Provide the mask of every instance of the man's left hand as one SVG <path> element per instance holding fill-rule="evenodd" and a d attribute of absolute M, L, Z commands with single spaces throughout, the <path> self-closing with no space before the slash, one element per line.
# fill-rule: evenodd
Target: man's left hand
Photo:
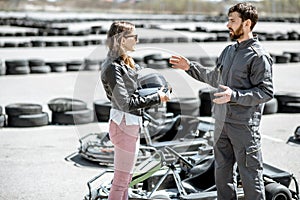
<path fill-rule="evenodd" d="M 229 102 L 231 99 L 232 91 L 228 86 L 220 85 L 219 84 L 219 88 L 225 91 L 214 93 L 214 96 L 217 97 L 213 99 L 213 102 L 217 104 L 223 104 Z"/>

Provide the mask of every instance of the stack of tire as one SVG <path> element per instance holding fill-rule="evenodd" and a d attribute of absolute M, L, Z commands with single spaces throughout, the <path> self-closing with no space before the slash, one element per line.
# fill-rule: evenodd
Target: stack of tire
<path fill-rule="evenodd" d="M 50 66 L 46 65 L 44 61 L 45 60 L 39 59 L 31 59 L 27 62 L 29 62 L 30 72 L 33 73 L 47 73 L 51 72 L 51 70 Z"/>
<path fill-rule="evenodd" d="M 152 54 L 144 56 L 144 62 L 147 66 L 148 68 L 157 69 L 164 69 L 168 68 L 168 61 L 164 59 L 163 58 L 161 54 Z"/>
<path fill-rule="evenodd" d="M 94 101 L 94 106 L 95 118 L 96 118 L 98 122 L 107 122 L 109 121 L 111 105 L 111 101 L 110 103 L 109 101 L 100 99 L 101 100 L 98 100 Z"/>
<path fill-rule="evenodd" d="M 5 64 L 1 59 L 0 62 L 0 75 L 5 75 L 6 73 L 6 69 Z"/>
<path fill-rule="evenodd" d="M 212 103 L 213 93 L 217 91 L 216 90 L 212 88 L 207 88 L 199 90 L 198 94 L 201 101 L 200 110 L 200 116 L 212 116 L 212 109 L 213 101 Z"/>
<path fill-rule="evenodd" d="M 100 70 L 101 61 L 96 59 L 85 59 L 84 62 L 84 70 L 89 71 L 96 71 Z"/>
<path fill-rule="evenodd" d="M 51 72 L 65 72 L 67 71 L 67 67 L 65 62 L 60 61 L 56 61 L 54 62 L 47 62 L 46 65 L 49 65 L 51 69 Z"/>
<path fill-rule="evenodd" d="M 2 106 L 0 106 L 0 127 L 4 127 L 5 126 L 6 118 L 2 111 Z"/>
<path fill-rule="evenodd" d="M 49 120 L 48 113 L 42 111 L 42 106 L 38 104 L 26 103 L 13 103 L 15 104 L 10 104 L 5 107 L 5 111 L 7 116 L 7 126 L 12 127 L 33 127 L 44 126 L 49 124 Z"/>
<path fill-rule="evenodd" d="M 199 98 L 187 97 L 185 98 L 178 98 L 172 99 L 166 103 L 167 111 L 169 113 L 173 113 L 174 115 L 175 116 L 180 115 L 184 115 L 195 116 L 195 117 L 199 116 L 199 109 L 201 102 Z"/>
<path fill-rule="evenodd" d="M 5 61 L 6 67 L 6 74 L 9 75 L 15 75 L 24 74 L 28 74 L 30 73 L 30 69 L 27 60 L 7 60 Z"/>
<path fill-rule="evenodd" d="M 278 103 L 278 112 L 281 113 L 300 113 L 300 93 L 296 92 L 279 92 L 275 93 L 275 98 L 277 99 Z"/>
<path fill-rule="evenodd" d="M 56 98 L 49 101 L 48 104 L 49 109 L 52 111 L 52 118 L 51 123 L 57 125 L 68 125 L 85 124 L 93 122 L 94 116 L 93 117 L 93 112 L 92 110 L 87 108 L 87 104 L 85 102 L 78 99 L 68 98 Z"/>

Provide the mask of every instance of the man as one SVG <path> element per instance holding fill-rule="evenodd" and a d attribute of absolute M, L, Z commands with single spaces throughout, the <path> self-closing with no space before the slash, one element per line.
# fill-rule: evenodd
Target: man
<path fill-rule="evenodd" d="M 211 70 L 205 68 L 196 62 L 192 62 L 181 56 L 171 56 L 170 63 L 176 68 L 185 70 L 189 75 L 198 80 L 209 84 L 214 87 L 218 88 L 213 100 L 214 104 L 213 110 L 215 121 L 214 146 L 215 161 L 215 176 L 218 196 L 218 200 L 226 200 L 237 199 L 236 188 L 235 171 L 234 167 L 236 162 L 238 167 L 246 200 L 261 200 L 265 199 L 264 183 L 262 177 L 263 164 L 261 152 L 261 146 L 259 128 L 262 111 L 264 103 L 273 98 L 272 67 L 273 62 L 270 56 L 262 49 L 261 45 L 253 34 L 252 31 L 258 19 L 257 9 L 249 3 L 238 3 L 229 9 L 227 26 L 230 33 L 230 38 L 236 40 L 236 43 L 226 47 L 218 58 L 216 67 Z"/>

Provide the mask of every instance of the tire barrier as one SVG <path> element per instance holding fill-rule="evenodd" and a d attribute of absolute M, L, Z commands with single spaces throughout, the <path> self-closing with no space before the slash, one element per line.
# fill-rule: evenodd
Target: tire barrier
<path fill-rule="evenodd" d="M 270 101 L 266 102 L 263 110 L 263 114 L 273 114 L 277 113 L 278 109 L 278 102 L 276 98 L 271 99 Z"/>
<path fill-rule="evenodd" d="M 6 73 L 6 68 L 5 64 L 1 59 L 0 61 L 0 76 L 3 75 L 7 74 Z"/>
<path fill-rule="evenodd" d="M 92 110 L 91 110 L 87 108 L 87 104 L 83 101 L 77 99 L 67 98 L 56 98 L 49 101 L 48 104 L 49 109 L 52 111 L 52 118 L 51 122 L 52 124 L 63 125 L 67 125 L 84 124 L 92 122 L 94 118 Z"/>
<path fill-rule="evenodd" d="M 83 69 L 83 61 L 77 60 L 73 60 L 75 61 L 70 61 L 66 63 L 67 71 L 79 71 Z"/>
<path fill-rule="evenodd" d="M 57 61 L 55 62 L 47 62 L 46 65 L 49 65 L 51 69 L 51 72 L 66 72 L 67 70 L 66 63 L 64 62 Z"/>
<path fill-rule="evenodd" d="M 7 60 L 5 61 L 6 69 L 6 74 L 9 75 L 15 75 L 28 74 L 30 73 L 30 69 L 27 60 Z"/>
<path fill-rule="evenodd" d="M 5 107 L 5 111 L 8 117 L 7 118 L 7 126 L 12 127 L 31 127 L 44 126 L 49 124 L 49 118 L 47 113 L 42 111 L 42 106 L 38 104 L 22 103 L 16 103 L 14 104 L 10 104 Z"/>
<path fill-rule="evenodd" d="M 199 109 L 201 102 L 199 98 L 194 98 L 190 97 L 192 98 L 182 98 L 172 99 L 166 103 L 167 111 L 167 112 L 174 113 L 174 116 L 181 115 L 199 116 Z"/>
<path fill-rule="evenodd" d="M 300 113 L 300 94 L 298 93 L 287 93 L 281 92 L 274 95 L 278 102 L 278 112 L 281 113 Z"/>
<path fill-rule="evenodd" d="M 200 60 L 200 64 L 201 64 L 205 67 L 214 67 L 216 66 L 216 62 L 217 58 L 215 57 L 200 57 L 199 62 Z"/>
<path fill-rule="evenodd" d="M 283 55 L 289 55 L 290 57 L 290 62 L 292 63 L 296 62 L 300 62 L 300 52 L 291 52 L 285 51 L 284 50 Z"/>
<path fill-rule="evenodd" d="M 84 70 L 89 71 L 96 71 L 100 70 L 101 61 L 100 60 L 90 59 L 85 59 L 84 62 Z"/>
<path fill-rule="evenodd" d="M 32 59 L 28 60 L 28 61 L 30 69 L 30 73 L 47 73 L 51 72 L 51 67 L 45 64 L 44 60 L 40 59 Z"/>
<path fill-rule="evenodd" d="M 94 105 L 95 119 L 99 122 L 107 122 L 109 121 L 111 105 L 111 102 L 110 102 L 106 100 L 97 100 L 92 104 Z"/>
<path fill-rule="evenodd" d="M 144 62 L 148 68 L 157 69 L 164 69 L 168 68 L 169 64 L 168 66 L 168 60 L 164 59 L 160 53 L 154 53 L 156 54 L 151 54 L 144 56 L 143 61 L 144 59 Z"/>
<path fill-rule="evenodd" d="M 2 113 L 3 109 L 1 105 L 0 108 L 0 127 L 4 127 L 6 124 L 6 118 L 4 114 Z"/>
<path fill-rule="evenodd" d="M 27 60 L 20 59 L 16 60 L 0 60 L 0 75 L 19 75 L 33 73 L 31 74 L 56 72 L 79 71 L 83 70 L 92 71 L 96 71 L 100 70 L 100 66 L 102 62 L 102 60 L 85 59 L 84 61 L 80 60 L 73 60 L 64 62 L 60 61 L 46 62 L 41 59 L 29 59 Z M 161 60 L 165 62 L 159 65 L 159 68 L 165 68 L 167 65 L 167 61 Z M 144 65 L 141 61 L 140 65 Z"/>
<path fill-rule="evenodd" d="M 206 88 L 207 89 L 203 89 L 199 90 L 198 95 L 201 102 L 199 110 L 200 110 L 200 116 L 212 116 L 212 106 L 213 104 L 211 100 L 215 91 L 214 89 Z"/>

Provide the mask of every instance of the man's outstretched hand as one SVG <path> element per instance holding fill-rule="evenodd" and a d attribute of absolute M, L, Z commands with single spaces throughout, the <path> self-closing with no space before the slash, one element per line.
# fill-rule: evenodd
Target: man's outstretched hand
<path fill-rule="evenodd" d="M 173 65 L 171 66 L 176 69 L 181 69 L 186 71 L 189 70 L 190 66 L 189 67 L 190 63 L 189 60 L 186 58 L 182 56 L 177 56 L 173 55 L 169 60 L 169 63 Z"/>

